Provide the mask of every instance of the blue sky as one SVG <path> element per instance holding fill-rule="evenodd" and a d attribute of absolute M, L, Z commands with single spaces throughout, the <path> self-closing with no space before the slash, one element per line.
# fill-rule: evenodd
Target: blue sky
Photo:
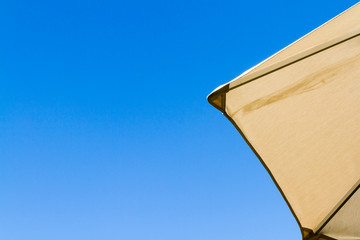
<path fill-rule="evenodd" d="M 230 80 L 357 2 L 348 0 L 338 1 L 193 1 L 124 1 L 96 0 L 30 1 L 13 0 L 0 3 L 0 213 L 0 238 L 10 240 L 93 240 L 175 240 L 300 239 L 299 229 L 284 201 L 264 169 L 233 126 L 216 110 L 207 103 L 206 96 L 216 87 Z"/>

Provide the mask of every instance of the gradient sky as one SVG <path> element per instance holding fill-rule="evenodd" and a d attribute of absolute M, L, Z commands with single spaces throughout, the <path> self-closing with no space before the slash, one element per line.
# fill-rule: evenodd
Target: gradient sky
<path fill-rule="evenodd" d="M 353 0 L 253 1 L 205 1 L 201 0 L 145 1 L 76 0 L 48 1 L 35 0 L 31 1 L 11 0 L 0 3 L 0 238 L 6 240 L 223 240 L 275 239 L 279 240 L 300 239 L 300 231 L 286 204 L 265 170 L 235 129 L 221 113 L 207 103 L 206 97 L 214 88 L 230 80 L 357 2 Z"/>

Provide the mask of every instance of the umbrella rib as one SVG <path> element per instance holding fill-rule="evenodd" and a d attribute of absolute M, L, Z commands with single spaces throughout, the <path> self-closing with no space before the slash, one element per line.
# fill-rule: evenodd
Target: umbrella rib
<path fill-rule="evenodd" d="M 225 104 L 222 100 L 222 106 L 215 104 L 214 101 L 218 95 L 226 95 L 226 93 L 234 89 L 242 86 L 253 81 L 284 68 L 302 60 L 312 56 L 318 53 L 326 50 L 356 37 L 360 36 L 360 28 L 358 30 L 342 36 L 333 40 L 320 45 L 314 47 L 310 49 L 287 59 L 257 72 L 246 75 L 246 73 L 241 75 L 230 82 L 218 88 L 211 93 L 207 98 L 210 104 L 222 112 L 225 112 Z M 232 86 L 235 82 L 239 81 L 240 79 L 241 81 L 238 85 Z"/>
<path fill-rule="evenodd" d="M 228 91 L 239 87 L 267 75 L 284 68 L 295 63 L 312 56 L 316 54 L 326 50 L 340 44 L 352 39 L 360 35 L 360 28 L 358 30 L 351 32 L 340 37 L 334 39 L 323 44 L 318 45 L 312 48 L 288 58 L 280 62 L 266 68 L 257 72 L 247 75 L 242 75 L 229 83 L 227 84 L 229 85 Z M 240 83 L 234 86 L 231 86 L 232 84 L 241 79 L 243 80 Z"/>
<path fill-rule="evenodd" d="M 360 178 L 356 183 L 350 190 L 335 206 L 325 219 L 321 222 L 317 228 L 316 234 L 319 234 L 320 232 L 341 209 L 356 192 L 360 187 Z"/>

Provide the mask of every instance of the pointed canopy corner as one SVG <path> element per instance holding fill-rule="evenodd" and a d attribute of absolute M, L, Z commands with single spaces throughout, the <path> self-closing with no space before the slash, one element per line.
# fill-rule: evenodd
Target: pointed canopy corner
<path fill-rule="evenodd" d="M 229 85 L 227 84 L 222 86 L 221 86 L 213 91 L 212 93 L 208 95 L 207 99 L 210 104 L 223 113 L 225 112 L 225 106 L 226 92 L 228 91 L 229 87 Z"/>

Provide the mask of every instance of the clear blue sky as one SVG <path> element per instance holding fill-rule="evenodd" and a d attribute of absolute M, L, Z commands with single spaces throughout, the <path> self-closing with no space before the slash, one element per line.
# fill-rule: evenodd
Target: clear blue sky
<path fill-rule="evenodd" d="M 0 235 L 0 239 L 13 240 L 222 240 L 274 239 L 278 240 L 301 239 L 298 226 L 269 176 L 233 126 L 216 110 L 207 103 L 206 96 L 216 87 L 228 81 L 357 2 L 353 0 L 253 1 L 145 1 L 141 0 L 127 1 L 92 0 L 32 1 L 11 0 L 0 3 Z"/>

